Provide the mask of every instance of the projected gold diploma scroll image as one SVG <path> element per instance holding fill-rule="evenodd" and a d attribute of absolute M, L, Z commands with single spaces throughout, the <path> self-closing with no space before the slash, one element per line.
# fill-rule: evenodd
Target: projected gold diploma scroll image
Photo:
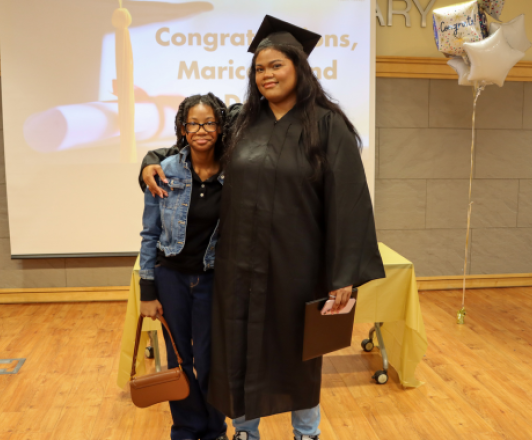
<path fill-rule="evenodd" d="M 32 115 L 27 118 L 23 128 L 25 140 L 33 150 L 44 153 L 51 153 L 80 148 L 121 146 L 116 159 L 123 163 L 134 163 L 138 160 L 137 145 L 151 148 L 168 147 L 175 137 L 174 120 L 178 108 L 184 97 L 177 94 L 151 96 L 141 88 L 134 85 L 134 62 L 147 62 L 147 60 L 134 60 L 128 29 L 160 22 L 180 20 L 213 10 L 212 3 L 202 1 L 181 3 L 156 1 L 99 0 L 108 4 L 113 1 L 117 7 L 111 15 L 106 18 L 114 31 L 115 39 L 116 77 L 108 87 L 117 100 L 68 104 L 54 107 Z"/>

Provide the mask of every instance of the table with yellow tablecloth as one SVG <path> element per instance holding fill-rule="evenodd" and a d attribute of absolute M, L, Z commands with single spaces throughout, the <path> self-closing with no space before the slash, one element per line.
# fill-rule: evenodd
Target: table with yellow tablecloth
<path fill-rule="evenodd" d="M 384 323 L 381 330 L 390 363 L 398 373 L 401 384 L 406 387 L 417 387 L 422 384 L 415 376 L 415 370 L 427 350 L 427 340 L 420 307 L 414 267 L 412 263 L 382 243 L 378 244 L 383 259 L 386 275 L 385 279 L 375 280 L 359 288 L 358 301 L 355 316 L 355 323 L 371 323 L 380 322 Z"/>
<path fill-rule="evenodd" d="M 121 347 L 118 376 L 118 386 L 124 389 L 130 378 L 137 323 L 140 315 L 140 274 L 139 276 L 140 267 L 139 258 L 137 258 L 132 272 L 129 292 L 123 333 Z M 138 352 L 136 369 L 136 373 L 140 376 L 144 375 L 146 371 L 143 354 L 149 339 L 148 331 L 157 331 L 161 331 L 161 325 L 158 320 L 144 319 Z"/>
<path fill-rule="evenodd" d="M 381 330 L 390 363 L 398 373 L 401 384 L 406 387 L 417 387 L 422 384 L 415 376 L 415 370 L 427 350 L 427 340 L 420 307 L 414 268 L 412 263 L 385 245 L 380 242 L 379 247 L 383 260 L 387 278 L 380 280 L 375 280 L 359 288 L 355 317 L 355 323 L 384 323 Z M 118 384 L 122 389 L 126 385 L 130 375 L 136 327 L 140 310 L 139 263 L 138 258 L 132 274 L 121 349 L 118 377 Z M 143 353 L 148 341 L 148 331 L 161 329 L 159 321 L 144 320 L 139 353 Z M 137 360 L 137 375 L 145 374 L 144 356 L 140 355 Z"/>

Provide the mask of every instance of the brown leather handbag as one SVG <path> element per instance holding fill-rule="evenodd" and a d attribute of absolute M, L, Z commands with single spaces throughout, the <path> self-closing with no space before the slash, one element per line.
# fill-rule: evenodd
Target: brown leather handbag
<path fill-rule="evenodd" d="M 131 375 L 129 383 L 131 396 L 133 403 L 140 408 L 144 408 L 161 402 L 170 401 L 182 400 L 189 396 L 190 391 L 189 380 L 182 368 L 182 360 L 178 352 L 170 330 L 163 316 L 157 315 L 157 317 L 164 326 L 170 336 L 173 348 L 178 360 L 179 367 L 135 378 L 136 370 L 136 361 L 142 328 L 143 316 L 140 316 L 138 321 L 136 335 Z"/>

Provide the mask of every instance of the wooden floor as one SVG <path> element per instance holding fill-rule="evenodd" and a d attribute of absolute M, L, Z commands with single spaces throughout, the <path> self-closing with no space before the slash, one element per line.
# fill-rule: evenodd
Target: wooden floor
<path fill-rule="evenodd" d="M 427 384 L 417 389 L 403 390 L 393 369 L 389 383 L 378 387 L 370 377 L 381 365 L 380 353 L 362 353 L 359 342 L 366 337 L 370 325 L 356 325 L 352 347 L 325 358 L 322 395 L 322 440 L 375 439 L 385 440 L 450 439 L 492 440 L 499 439 L 532 439 L 532 288 L 480 289 L 468 292 L 466 326 L 455 325 L 455 315 L 460 303 L 460 292 L 428 292 L 420 296 L 429 343 L 427 355 L 418 368 L 416 375 Z M 28 358 L 18 375 L 0 375 L 0 440 L 150 440 L 169 439 L 171 419 L 166 403 L 141 411 L 130 403 L 127 393 L 116 387 L 119 347 L 126 302 L 13 305 L 0 305 L 0 358 Z M 262 439 L 267 440 L 292 439 L 289 415 L 265 418 L 261 425 Z"/>

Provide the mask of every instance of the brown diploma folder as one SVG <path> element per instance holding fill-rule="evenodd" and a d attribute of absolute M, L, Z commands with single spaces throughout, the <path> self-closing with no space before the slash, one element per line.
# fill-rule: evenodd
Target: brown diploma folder
<path fill-rule="evenodd" d="M 348 314 L 321 315 L 321 310 L 328 298 L 312 301 L 306 303 L 304 331 L 303 354 L 303 361 L 315 358 L 341 349 L 350 346 L 351 342 L 355 315 L 356 303 L 352 309 Z"/>

